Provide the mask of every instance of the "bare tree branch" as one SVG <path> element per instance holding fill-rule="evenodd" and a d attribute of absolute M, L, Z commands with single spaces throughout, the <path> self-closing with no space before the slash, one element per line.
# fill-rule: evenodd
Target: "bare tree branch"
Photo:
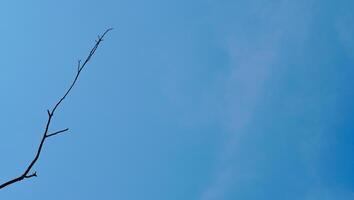
<path fill-rule="evenodd" d="M 102 35 L 103 36 L 98 36 L 98 39 L 97 39 L 95 44 L 91 50 L 83 63 L 81 65 L 81 60 L 78 61 L 77 71 L 75 76 L 70 86 L 65 93 L 60 99 L 54 106 L 51 110 L 47 109 L 48 118 L 45 127 L 43 135 L 38 147 L 37 151 L 33 159 L 25 169 L 23 173 L 19 176 L 0 185 L 0 189 L 1 189 L 14 183 L 27 179 L 34 177 L 37 177 L 37 172 L 30 173 L 33 167 L 36 163 L 39 158 L 42 151 L 43 146 L 47 138 L 48 138 L 67 131 L 70 129 L 64 129 L 53 133 L 49 133 L 49 129 L 55 112 L 60 105 L 63 101 L 68 95 L 76 83 L 82 71 L 86 65 L 90 60 L 95 53 L 100 44 L 107 33 L 112 30 L 112 28 L 108 28 Z"/>

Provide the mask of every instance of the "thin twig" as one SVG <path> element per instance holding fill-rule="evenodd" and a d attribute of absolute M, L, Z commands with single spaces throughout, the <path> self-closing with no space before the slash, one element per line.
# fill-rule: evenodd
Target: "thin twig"
<path fill-rule="evenodd" d="M 114 29 L 110 28 L 109 28 L 100 36 L 99 37 L 94 46 L 86 58 L 82 65 L 81 64 L 81 60 L 78 61 L 78 68 L 75 77 L 72 82 L 70 86 L 63 96 L 60 99 L 54 106 L 51 110 L 47 110 L 48 118 L 47 122 L 46 123 L 44 132 L 36 153 L 34 158 L 27 167 L 23 173 L 19 176 L 0 185 L 0 189 L 1 189 L 12 184 L 29 178 L 36 177 L 37 173 L 36 172 L 32 173 L 30 173 L 31 170 L 36 163 L 39 158 L 42 151 L 43 146 L 47 138 L 64 132 L 69 130 L 68 129 L 64 129 L 53 133 L 49 133 L 50 124 L 51 124 L 55 112 L 60 105 L 70 92 L 76 83 L 80 75 L 80 74 L 86 65 L 90 60 L 95 53 L 98 47 L 107 33 Z"/>
<path fill-rule="evenodd" d="M 53 136 L 54 136 L 61 133 L 65 132 L 69 130 L 69 128 L 64 129 L 59 131 L 53 132 L 55 133 L 47 134 L 46 136 L 47 138 Z"/>

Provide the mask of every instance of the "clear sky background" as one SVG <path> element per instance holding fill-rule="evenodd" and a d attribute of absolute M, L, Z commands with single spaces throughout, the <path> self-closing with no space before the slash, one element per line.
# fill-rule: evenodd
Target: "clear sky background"
<path fill-rule="evenodd" d="M 29 199 L 146 200 L 348 200 L 354 199 L 354 91 L 353 87 L 354 67 L 354 1 L 299 0 L 295 1 L 279 0 L 170 0 L 115 0 L 7 1 L 0 2 L 0 92 L 0 182 L 5 181 L 21 174 L 35 154 L 47 118 L 46 109 L 51 108 L 68 86 L 75 73 L 77 59 L 85 57 L 99 34 L 109 27 L 114 27 L 82 75 L 73 92 L 58 111 L 51 130 L 70 128 L 70 132 L 48 140 L 40 159 L 34 168 L 40 176 L 10 186 L 0 191 L 0 199 L 9 200 Z"/>

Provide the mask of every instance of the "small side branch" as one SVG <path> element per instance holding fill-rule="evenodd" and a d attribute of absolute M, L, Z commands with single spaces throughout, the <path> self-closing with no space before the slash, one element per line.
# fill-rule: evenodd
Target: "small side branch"
<path fill-rule="evenodd" d="M 28 178 L 37 177 L 37 173 L 35 172 L 30 175 L 26 175 L 25 178 Z"/>
<path fill-rule="evenodd" d="M 19 176 L 0 185 L 0 189 L 3 189 L 5 187 L 28 178 L 37 177 L 37 172 L 31 173 L 30 172 L 38 160 L 42 151 L 43 146 L 47 138 L 60 134 L 69 130 L 68 128 L 54 132 L 55 133 L 49 133 L 49 129 L 54 115 L 57 109 L 68 95 L 76 83 L 82 71 L 86 65 L 90 60 L 95 53 L 100 44 L 107 33 L 112 30 L 112 28 L 108 28 L 102 35 L 98 37 L 95 44 L 82 64 L 81 65 L 81 60 L 78 61 L 77 70 L 76 74 L 71 84 L 64 94 L 59 100 L 53 107 L 51 110 L 47 110 L 48 117 L 43 134 L 42 138 L 40 142 L 36 153 L 33 159 L 25 169 L 23 173 Z"/>
<path fill-rule="evenodd" d="M 46 138 L 48 138 L 52 136 L 54 136 L 61 133 L 65 132 L 69 130 L 69 128 L 67 128 L 62 130 L 49 134 L 46 135 Z"/>

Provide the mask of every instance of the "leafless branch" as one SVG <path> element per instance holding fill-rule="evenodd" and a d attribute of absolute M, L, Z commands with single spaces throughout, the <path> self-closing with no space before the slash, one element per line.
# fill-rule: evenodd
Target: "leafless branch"
<path fill-rule="evenodd" d="M 83 63 L 81 65 L 81 60 L 78 61 L 77 71 L 75 76 L 70 86 L 65 93 L 53 107 L 51 110 L 47 109 L 48 118 L 45 127 L 43 135 L 38 147 L 37 151 L 33 159 L 25 169 L 23 173 L 19 176 L 0 185 L 0 189 L 4 189 L 3 188 L 17 182 L 34 177 L 37 177 L 37 172 L 35 172 L 31 173 L 31 170 L 38 160 L 42 151 L 43 146 L 47 138 L 48 138 L 67 131 L 70 129 L 64 129 L 53 133 L 49 133 L 49 129 L 54 115 L 57 109 L 68 95 L 76 83 L 82 71 L 86 65 L 90 60 L 95 53 L 100 44 L 107 33 L 112 30 L 112 28 L 108 28 L 102 35 L 98 37 L 95 44 L 91 50 Z"/>

